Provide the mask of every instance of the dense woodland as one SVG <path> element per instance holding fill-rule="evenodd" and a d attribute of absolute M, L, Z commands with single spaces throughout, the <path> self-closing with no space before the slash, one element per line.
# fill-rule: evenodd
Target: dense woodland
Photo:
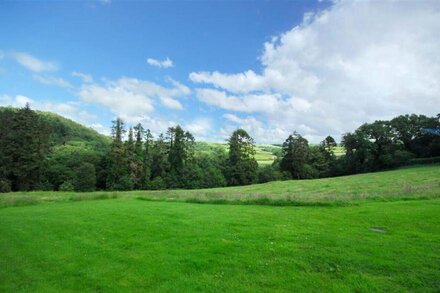
<path fill-rule="evenodd" d="M 170 127 L 165 134 L 154 137 L 149 130 L 140 124 L 127 128 L 120 118 L 113 122 L 111 139 L 55 114 L 36 112 L 27 106 L 21 109 L 0 108 L 0 192 L 41 190 L 76 191 L 111 190 L 129 190 L 182 188 L 189 189 L 244 185 L 279 180 L 329 177 L 388 169 L 407 164 L 417 158 L 431 158 L 440 156 L 440 137 L 424 132 L 423 128 L 440 129 L 439 117 L 427 117 L 423 115 L 403 115 L 390 120 L 364 124 L 354 131 L 343 136 L 341 142 L 346 151 L 345 155 L 336 156 L 334 150 L 337 145 L 335 139 L 329 136 L 318 145 L 310 145 L 304 137 L 295 132 L 285 140 L 273 164 L 260 166 L 255 159 L 255 141 L 244 129 L 236 129 L 227 140 L 228 148 L 215 147 L 207 151 L 199 151 L 193 135 L 179 126 Z M 431 159 L 417 159 L 425 162 Z"/>

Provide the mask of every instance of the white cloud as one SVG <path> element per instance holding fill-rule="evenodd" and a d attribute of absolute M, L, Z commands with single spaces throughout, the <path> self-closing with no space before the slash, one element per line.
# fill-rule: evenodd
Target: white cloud
<path fill-rule="evenodd" d="M 71 73 L 72 76 L 80 78 L 84 83 L 92 83 L 93 81 L 93 77 L 89 74 L 84 73 L 75 71 Z"/>
<path fill-rule="evenodd" d="M 15 99 L 15 104 L 19 107 L 24 107 L 27 105 L 25 104 L 30 104 L 34 102 L 33 100 L 25 96 L 21 95 L 17 95 Z"/>
<path fill-rule="evenodd" d="M 178 110 L 182 110 L 183 108 L 182 104 L 177 100 L 170 97 L 163 96 L 162 98 L 161 96 L 161 101 L 164 106 L 168 108 Z"/>
<path fill-rule="evenodd" d="M 183 128 L 193 134 L 196 139 L 198 140 L 207 141 L 211 141 L 215 139 L 212 136 L 212 120 L 208 118 L 204 117 L 199 117 L 190 122 L 183 125 Z"/>
<path fill-rule="evenodd" d="M 154 66 L 160 68 L 168 68 L 173 67 L 173 61 L 167 57 L 165 60 L 161 61 L 156 59 L 150 58 L 147 59 L 147 63 L 152 66 Z"/>
<path fill-rule="evenodd" d="M 35 57 L 27 53 L 21 52 L 11 52 L 7 55 L 14 59 L 20 64 L 26 68 L 32 71 L 40 73 L 40 72 L 51 71 L 55 71 L 58 69 L 56 65 L 52 62 L 45 61 L 38 59 Z"/>
<path fill-rule="evenodd" d="M 183 109 L 183 105 L 176 99 L 190 94 L 190 90 L 185 86 L 175 81 L 172 82 L 173 87 L 164 87 L 149 81 L 123 77 L 115 81 L 107 81 L 105 85 L 93 84 L 87 84 L 82 86 L 78 94 L 84 102 L 100 104 L 109 108 L 112 113 L 125 119 L 130 122 L 137 122 L 152 114 L 155 109 L 155 105 L 159 102 L 165 107 L 175 110 Z"/>
<path fill-rule="evenodd" d="M 58 77 L 38 75 L 34 74 L 36 75 L 33 75 L 33 78 L 39 82 L 48 85 L 53 85 L 65 88 L 72 88 L 73 86 L 67 81 L 63 79 Z"/>
<path fill-rule="evenodd" d="M 440 1 L 348 1 L 342 0 L 334 3 L 332 7 L 322 12 L 305 14 L 303 23 L 265 43 L 263 53 L 260 57 L 262 67 L 261 74 L 250 70 L 241 73 L 229 74 L 214 72 L 193 72 L 189 76 L 192 81 L 212 88 L 196 89 L 197 97 L 204 103 L 232 111 L 263 114 L 265 120 L 263 128 L 275 130 L 279 128 L 278 142 L 286 138 L 283 134 L 298 130 L 316 141 L 329 134 L 337 137 L 347 131 L 351 131 L 362 123 L 408 113 L 436 114 L 440 100 L 440 59 L 437 52 L 440 47 Z M 265 136 L 256 138 L 260 141 L 266 140 Z"/>

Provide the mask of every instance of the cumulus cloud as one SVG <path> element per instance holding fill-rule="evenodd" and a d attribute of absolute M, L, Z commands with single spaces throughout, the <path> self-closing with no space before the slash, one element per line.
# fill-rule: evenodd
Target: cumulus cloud
<path fill-rule="evenodd" d="M 11 52 L 7 55 L 9 56 L 16 60 L 19 64 L 32 71 L 40 73 L 40 72 L 51 71 L 56 71 L 58 68 L 55 63 L 41 60 L 27 53 L 21 52 Z"/>
<path fill-rule="evenodd" d="M 72 76 L 80 78 L 84 83 L 92 83 L 93 81 L 93 77 L 89 74 L 84 73 L 75 71 L 74 70 L 71 74 Z"/>
<path fill-rule="evenodd" d="M 50 85 L 54 85 L 59 87 L 68 88 L 72 88 L 73 86 L 67 81 L 61 78 L 57 77 L 50 76 L 44 75 L 46 76 L 40 75 L 33 75 L 33 78 L 39 82 L 43 84 Z"/>
<path fill-rule="evenodd" d="M 114 81 L 108 81 L 104 84 L 87 84 L 82 86 L 78 94 L 84 102 L 100 104 L 109 108 L 111 112 L 129 121 L 137 122 L 150 115 L 155 109 L 157 102 L 160 102 L 164 107 L 175 110 L 184 109 L 178 98 L 188 95 L 191 91 L 185 86 L 175 81 L 172 82 L 172 87 L 164 87 L 149 81 L 123 77 Z"/>
<path fill-rule="evenodd" d="M 204 117 L 200 117 L 195 119 L 190 122 L 183 125 L 184 129 L 190 132 L 194 135 L 196 139 L 204 141 L 211 141 L 215 140 L 212 135 L 212 121 L 210 118 Z"/>
<path fill-rule="evenodd" d="M 316 141 L 329 134 L 338 136 L 347 131 L 351 131 L 362 123 L 376 119 L 387 119 L 399 114 L 412 113 L 435 115 L 440 102 L 440 61 L 438 57 L 440 22 L 440 1 L 336 1 L 328 10 L 305 14 L 301 24 L 265 43 L 263 52 L 260 58 L 262 69 L 260 73 L 249 70 L 239 73 L 229 74 L 217 72 L 193 72 L 188 76 L 192 81 L 206 86 L 195 90 L 198 99 L 210 105 L 232 111 L 263 114 L 265 121 L 264 129 L 279 129 L 282 135 L 276 141 L 284 140 L 285 134 L 297 130 Z M 265 137 L 256 137 L 260 141 L 266 141 Z"/>
<path fill-rule="evenodd" d="M 152 66 L 154 66 L 160 68 L 169 68 L 173 67 L 173 61 L 167 57 L 166 59 L 161 61 L 156 59 L 150 58 L 147 59 L 147 63 Z"/>

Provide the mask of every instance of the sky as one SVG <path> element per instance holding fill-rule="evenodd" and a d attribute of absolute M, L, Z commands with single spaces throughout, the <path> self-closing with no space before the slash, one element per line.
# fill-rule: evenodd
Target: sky
<path fill-rule="evenodd" d="M 22 107 L 29 102 L 33 109 L 55 112 L 106 134 L 110 133 L 111 121 L 120 116 L 129 126 L 141 123 L 156 135 L 177 124 L 193 133 L 197 140 L 224 141 L 236 128 L 245 128 L 258 143 L 281 143 L 295 130 L 315 144 L 330 134 L 338 141 L 344 133 L 352 131 L 364 123 L 411 113 L 433 116 L 440 112 L 440 1 L 431 0 L 347 1 L 280 0 L 214 1 L 142 1 L 90 0 L 86 1 L 0 1 L 0 106 Z"/>

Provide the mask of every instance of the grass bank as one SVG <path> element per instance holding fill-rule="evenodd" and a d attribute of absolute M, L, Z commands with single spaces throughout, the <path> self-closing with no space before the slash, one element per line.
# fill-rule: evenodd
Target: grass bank
<path fill-rule="evenodd" d="M 276 205 L 281 206 L 285 205 L 304 206 L 354 205 L 374 201 L 390 201 L 403 200 L 434 199 L 440 197 L 440 165 L 426 165 L 409 167 L 396 170 L 322 179 L 281 181 L 247 186 L 194 190 L 133 191 L 123 192 L 98 192 L 86 193 L 64 192 L 37 192 L 0 194 L 0 207 L 30 205 L 46 202 L 57 202 L 119 198 L 135 198 L 153 201 L 177 201 L 198 203 Z"/>

